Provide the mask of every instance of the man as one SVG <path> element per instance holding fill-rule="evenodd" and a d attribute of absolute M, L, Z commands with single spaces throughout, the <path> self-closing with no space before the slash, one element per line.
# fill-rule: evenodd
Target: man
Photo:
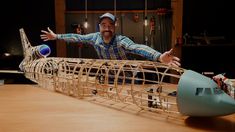
<path fill-rule="evenodd" d="M 84 35 L 74 34 L 56 34 L 51 30 L 48 27 L 48 31 L 43 30 L 40 32 L 44 33 L 41 35 L 41 39 L 45 41 L 58 39 L 59 40 L 63 40 L 67 42 L 83 42 L 87 44 L 91 44 L 95 49 L 100 59 L 115 59 L 122 60 L 129 59 L 127 54 L 130 53 L 137 54 L 144 57 L 145 58 L 152 61 L 159 61 L 166 64 L 178 67 L 180 66 L 179 60 L 180 60 L 178 57 L 172 56 L 173 49 L 164 53 L 163 54 L 145 45 L 141 44 L 137 44 L 132 41 L 132 40 L 125 36 L 115 34 L 115 24 L 116 20 L 115 16 L 110 13 L 106 13 L 102 15 L 101 15 L 99 19 L 99 24 L 100 32 L 92 33 Z"/>

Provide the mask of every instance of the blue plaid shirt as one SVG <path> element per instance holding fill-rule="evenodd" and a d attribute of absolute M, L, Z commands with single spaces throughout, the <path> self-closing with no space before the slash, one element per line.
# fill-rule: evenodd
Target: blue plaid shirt
<path fill-rule="evenodd" d="M 136 54 L 141 56 L 149 60 L 151 60 L 156 61 L 157 59 L 161 54 L 161 53 L 145 45 L 141 44 L 137 44 L 132 41 L 132 40 L 125 36 L 119 35 L 115 35 L 109 44 L 105 44 L 99 31 L 95 33 L 92 33 L 84 35 L 74 34 L 57 34 L 57 39 L 61 39 L 67 41 L 65 42 L 70 42 L 72 43 L 77 42 L 81 42 L 85 44 L 89 44 L 93 46 L 97 52 L 97 56 L 98 55 L 100 59 L 126 60 L 129 59 L 128 53 Z"/>

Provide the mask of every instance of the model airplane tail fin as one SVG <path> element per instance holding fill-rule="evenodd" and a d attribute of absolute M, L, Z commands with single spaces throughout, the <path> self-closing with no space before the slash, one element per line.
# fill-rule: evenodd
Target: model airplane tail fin
<path fill-rule="evenodd" d="M 22 28 L 18 31 L 20 32 L 20 36 L 23 49 L 24 57 L 26 57 L 27 51 L 28 50 L 32 47 L 25 33 L 23 28 Z"/>
<path fill-rule="evenodd" d="M 20 32 L 20 36 L 23 49 L 24 54 L 24 58 L 22 62 L 21 62 L 19 66 L 20 70 L 24 71 L 24 66 L 30 62 L 39 58 L 44 58 L 50 55 L 51 51 L 49 47 L 50 46 L 48 46 L 44 44 L 36 46 L 32 46 L 28 39 L 26 34 L 23 28 L 22 28 L 18 31 Z"/>

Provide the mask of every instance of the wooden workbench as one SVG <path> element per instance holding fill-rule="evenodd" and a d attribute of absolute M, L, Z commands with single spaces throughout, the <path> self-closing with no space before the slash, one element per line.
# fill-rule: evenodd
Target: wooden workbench
<path fill-rule="evenodd" d="M 182 132 L 210 131 L 235 131 L 235 114 L 229 116 L 213 118 L 195 118 L 191 117 L 181 118 L 172 118 L 156 113 L 141 111 L 136 107 L 132 106 L 127 106 L 120 103 L 115 104 L 111 104 L 107 101 L 101 101 L 85 99 L 80 99 L 68 96 L 58 93 L 41 88 L 36 85 L 28 84 L 9 84 L 7 85 L 0 85 L 0 132 L 107 132 L 163 132 L 161 131 L 173 132 L 178 131 Z"/>

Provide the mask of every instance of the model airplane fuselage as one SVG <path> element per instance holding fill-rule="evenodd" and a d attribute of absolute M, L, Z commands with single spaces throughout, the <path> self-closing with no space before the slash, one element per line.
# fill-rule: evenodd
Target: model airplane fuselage
<path fill-rule="evenodd" d="M 84 59 L 78 58 L 70 58 L 48 57 L 50 53 L 50 48 L 45 45 L 39 45 L 35 47 L 32 47 L 23 29 L 20 29 L 20 33 L 25 57 L 20 65 L 20 69 L 24 72 L 26 77 L 41 86 L 45 88 L 71 96 L 78 97 L 91 97 L 96 96 L 125 103 L 138 105 L 142 109 L 153 110 L 165 112 L 170 114 L 173 113 L 189 116 L 220 116 L 232 114 L 235 112 L 235 100 L 218 87 L 218 86 L 212 79 L 191 70 L 187 70 L 182 68 L 172 67 L 161 63 L 149 61 L 119 60 Z"/>

